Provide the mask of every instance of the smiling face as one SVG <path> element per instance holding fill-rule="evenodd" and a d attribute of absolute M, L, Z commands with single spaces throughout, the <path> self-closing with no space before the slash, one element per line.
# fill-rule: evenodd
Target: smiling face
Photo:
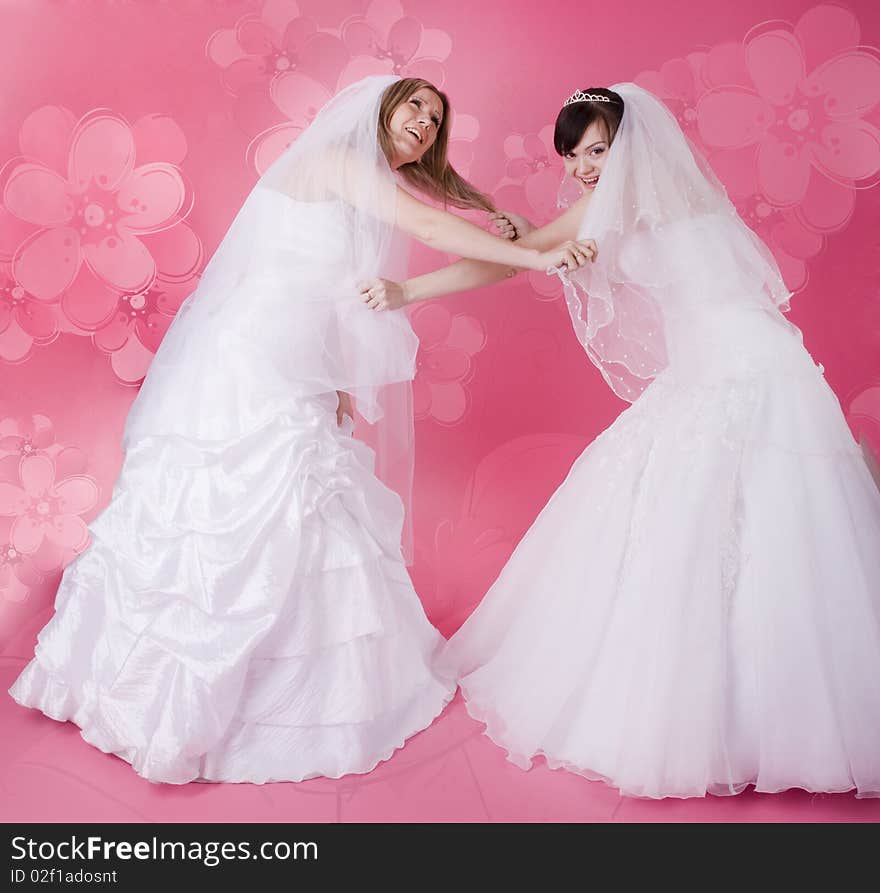
<path fill-rule="evenodd" d="M 577 180 L 585 193 L 596 188 L 600 178 L 602 168 L 607 158 L 610 145 L 605 124 L 601 119 L 596 119 L 587 127 L 578 143 L 570 151 L 563 154 L 563 159 L 566 172 Z"/>
<path fill-rule="evenodd" d="M 421 87 L 408 98 L 399 104 L 388 121 L 387 129 L 394 157 L 390 160 L 391 168 L 396 169 L 402 165 L 418 161 L 434 143 L 443 120 L 444 111 L 441 99 L 435 92 L 426 87 Z"/>

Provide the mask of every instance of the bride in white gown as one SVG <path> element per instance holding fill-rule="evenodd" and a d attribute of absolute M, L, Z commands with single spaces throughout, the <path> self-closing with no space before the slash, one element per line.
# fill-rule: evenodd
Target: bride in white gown
<path fill-rule="evenodd" d="M 109 504 L 90 526 L 92 545 L 66 568 L 56 599 L 55 614 L 39 634 L 35 656 L 9 690 L 18 703 L 79 725 L 84 740 L 131 763 L 138 773 L 154 782 L 223 781 L 263 782 L 367 772 L 431 722 L 454 693 L 454 685 L 437 675 L 431 665 L 442 638 L 427 620 L 409 578 L 401 547 L 412 439 L 407 387 L 414 374 L 417 339 L 403 314 L 376 316 L 359 300 L 358 281 L 390 269 L 395 225 L 441 251 L 539 269 L 564 262 L 575 268 L 590 252 L 575 243 L 547 253 L 515 245 L 415 199 L 399 183 L 461 207 L 492 207 L 446 163 L 449 103 L 426 81 L 374 76 L 341 91 L 257 184 L 168 332 L 128 415 L 123 436 L 125 459 Z M 349 393 L 372 430 L 378 473 L 401 486 L 399 495 L 375 477 L 373 450 L 352 436 Z"/>
<path fill-rule="evenodd" d="M 533 247 L 589 233 L 599 245 L 595 262 L 562 277 L 575 332 L 611 387 L 632 405 L 585 450 L 525 536 L 483 601 L 448 643 L 439 663 L 458 679 L 470 712 L 517 765 L 528 769 L 534 757 L 615 786 L 624 794 L 656 798 L 738 793 L 750 785 L 766 793 L 792 788 L 880 797 L 880 494 L 843 417 L 838 401 L 802 344 L 801 333 L 781 313 L 790 297 L 770 252 L 741 220 L 704 160 L 691 149 L 669 111 L 644 89 L 625 84 L 573 94 L 558 116 L 555 145 L 582 194 L 555 222 L 520 239 Z M 505 270 L 463 261 L 402 284 L 372 282 L 389 307 L 499 280 Z M 507 233 L 529 224 L 508 214 L 500 220 Z"/>

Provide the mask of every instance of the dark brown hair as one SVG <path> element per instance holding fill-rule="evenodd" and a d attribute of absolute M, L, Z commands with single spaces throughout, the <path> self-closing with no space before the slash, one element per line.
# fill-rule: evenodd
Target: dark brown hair
<path fill-rule="evenodd" d="M 391 117 L 400 104 L 407 101 L 419 89 L 426 88 L 435 93 L 441 101 L 443 112 L 435 141 L 418 161 L 401 165 L 398 171 L 410 184 L 427 195 L 459 208 L 468 208 L 494 211 L 495 207 L 490 199 L 457 173 L 448 161 L 448 145 L 450 121 L 450 105 L 447 96 L 428 81 L 418 78 L 403 78 L 390 85 L 385 91 L 380 104 L 378 134 L 380 145 L 390 163 L 393 156 L 393 149 L 388 129 Z"/>
<path fill-rule="evenodd" d="M 563 107 L 557 117 L 554 133 L 554 147 L 559 155 L 565 155 L 577 146 L 587 128 L 596 121 L 601 121 L 604 125 L 609 143 L 613 142 L 624 113 L 624 101 L 620 95 L 608 89 L 591 87 L 581 91 L 587 94 L 607 96 L 610 101 L 578 101 Z"/>

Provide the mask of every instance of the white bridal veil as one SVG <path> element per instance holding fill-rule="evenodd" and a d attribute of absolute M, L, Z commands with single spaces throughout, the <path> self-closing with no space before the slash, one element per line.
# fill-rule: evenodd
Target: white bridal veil
<path fill-rule="evenodd" d="M 613 390 L 631 403 L 666 365 L 665 321 L 687 306 L 733 302 L 763 306 L 786 323 L 778 311 L 786 308 L 790 295 L 770 250 L 740 219 L 723 186 L 697 150 L 687 140 L 674 117 L 658 98 L 632 83 L 611 87 L 625 100 L 624 114 L 579 230 L 579 238 L 595 238 L 599 249 L 597 261 L 568 274 L 560 273 L 576 335 Z"/>
<path fill-rule="evenodd" d="M 418 343 L 405 314 L 375 313 L 362 304 L 356 287 L 360 280 L 380 275 L 401 277 L 403 239 L 394 232 L 396 181 L 378 141 L 378 116 L 383 92 L 397 77 L 367 77 L 341 91 L 317 113 L 309 128 L 267 169 L 245 201 L 203 273 L 197 290 L 185 301 L 163 341 L 127 418 L 122 442 L 125 449 L 149 436 L 180 436 L 209 449 L 211 442 L 239 437 L 255 430 L 263 420 L 283 413 L 292 400 L 344 390 L 355 396 L 359 433 L 376 450 L 376 474 L 402 497 L 409 518 L 413 455 L 411 383 Z M 411 557 L 411 524 L 404 530 L 404 554 Z"/>

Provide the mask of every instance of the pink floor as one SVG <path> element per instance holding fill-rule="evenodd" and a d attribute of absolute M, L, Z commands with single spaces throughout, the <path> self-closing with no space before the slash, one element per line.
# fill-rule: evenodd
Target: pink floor
<path fill-rule="evenodd" d="M 656 801 L 623 798 L 603 784 L 539 765 L 525 773 L 506 761 L 502 751 L 481 734 L 482 726 L 468 717 L 459 695 L 432 727 L 411 739 L 394 757 L 367 775 L 339 779 L 262 785 L 156 785 L 139 778 L 124 761 L 94 749 L 79 737 L 78 729 L 70 723 L 61 724 L 17 705 L 5 692 L 24 664 L 24 657 L 4 655 L 2 659 L 0 717 L 4 733 L 0 741 L 0 817 L 1 821 L 222 822 L 337 822 L 519 822 L 880 822 L 880 800 L 859 800 L 850 794 L 811 795 L 799 790 L 771 796 L 747 792 L 736 797 Z"/>

